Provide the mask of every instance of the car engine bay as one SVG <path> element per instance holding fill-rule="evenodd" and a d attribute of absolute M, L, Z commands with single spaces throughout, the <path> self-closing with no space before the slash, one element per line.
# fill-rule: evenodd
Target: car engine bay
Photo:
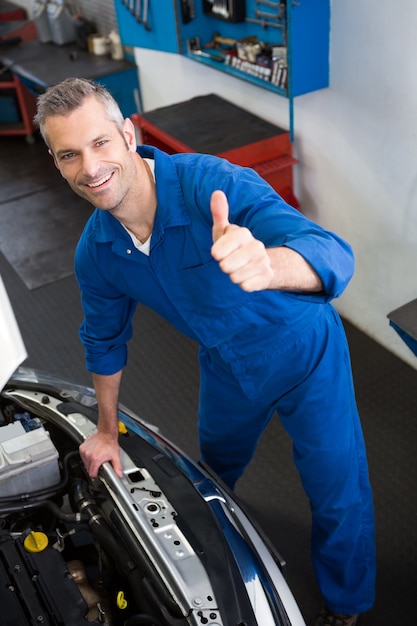
<path fill-rule="evenodd" d="M 46 429 L 39 419 L 9 403 L 1 403 L 0 448 L 0 599 L 4 623 L 22 626 L 26 624 L 57 624 L 76 626 L 87 623 L 116 625 L 121 624 L 166 624 L 150 614 L 151 608 L 147 602 L 133 597 L 128 579 L 135 575 L 129 555 L 123 550 L 122 541 L 116 543 L 115 531 L 108 523 L 99 505 L 100 493 L 91 492 L 77 450 L 77 446 L 69 446 L 57 429 L 50 426 Z M 65 452 L 62 462 L 62 474 L 61 478 L 59 455 L 53 439 Z"/>
<path fill-rule="evenodd" d="M 92 624 L 118 626 L 306 626 L 282 574 L 283 561 L 264 540 L 232 495 L 207 468 L 191 460 L 149 424 L 124 407 L 120 406 L 119 439 L 124 477 L 118 478 L 109 463 L 103 464 L 96 479 L 87 475 L 78 451 L 80 443 L 96 430 L 97 406 L 93 390 L 23 369 L 0 392 L 0 588 L 1 622 L 10 626 L 78 626 Z"/>

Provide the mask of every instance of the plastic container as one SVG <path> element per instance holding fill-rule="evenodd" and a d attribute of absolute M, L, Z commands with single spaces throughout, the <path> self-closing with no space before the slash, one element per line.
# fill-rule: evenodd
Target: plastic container
<path fill-rule="evenodd" d="M 107 37 L 104 37 L 104 35 L 94 34 L 89 36 L 93 37 L 92 38 L 93 55 L 94 54 L 98 56 L 102 56 L 106 54 L 109 54 L 110 50 L 110 43 Z"/>
<path fill-rule="evenodd" d="M 47 7 L 49 0 L 34 0 L 32 7 L 32 11 L 33 19 L 38 36 L 39 41 L 42 43 L 49 43 L 52 39 L 52 35 L 49 22 L 47 11 Z"/>
<path fill-rule="evenodd" d="M 63 45 L 74 42 L 76 38 L 76 33 L 73 19 L 64 4 L 63 0 L 50 0 L 47 6 L 47 14 L 53 43 L 57 45 Z"/>
<path fill-rule="evenodd" d="M 108 39 L 110 43 L 110 54 L 112 59 L 117 60 L 122 60 L 124 57 L 124 52 L 120 37 L 117 31 L 114 30 L 110 32 Z"/>
<path fill-rule="evenodd" d="M 43 427 L 27 432 L 19 421 L 0 428 L 0 493 L 2 497 L 12 496 L 31 492 L 51 487 L 59 483 L 60 479 L 58 460 L 58 453 L 47 432 Z"/>

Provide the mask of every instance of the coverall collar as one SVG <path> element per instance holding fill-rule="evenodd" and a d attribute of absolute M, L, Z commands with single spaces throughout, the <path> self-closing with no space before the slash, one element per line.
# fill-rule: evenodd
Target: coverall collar
<path fill-rule="evenodd" d="M 163 190 L 159 191 L 156 183 L 157 203 L 154 226 L 152 236 L 154 242 L 159 240 L 166 228 L 186 225 L 191 223 L 191 219 L 184 200 L 183 194 L 177 174 L 174 160 L 168 155 L 156 148 L 149 146 L 139 146 L 137 149 L 138 154 L 143 158 L 150 158 L 155 160 L 155 177 L 156 181 L 163 180 Z M 101 243 L 114 241 L 116 237 L 115 228 L 116 219 L 109 212 L 97 210 L 99 214 L 99 218 L 96 223 L 95 236 L 96 241 Z M 164 202 L 160 202 L 161 193 L 163 197 Z"/>

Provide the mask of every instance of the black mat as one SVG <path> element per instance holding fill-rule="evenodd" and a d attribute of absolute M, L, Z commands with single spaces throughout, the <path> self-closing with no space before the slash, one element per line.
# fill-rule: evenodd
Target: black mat
<path fill-rule="evenodd" d="M 29 145 L 23 136 L 0 136 L 0 211 L 2 204 L 31 193 L 52 187 L 62 182 L 59 174 L 48 151 L 46 146 L 39 136 L 35 135 L 35 143 Z"/>
<path fill-rule="evenodd" d="M 192 151 L 213 154 L 220 154 L 248 145 L 273 138 L 287 131 L 253 114 L 214 94 L 204 95 L 189 100 L 142 113 L 142 117 L 183 144 L 189 147 Z M 201 125 L 201 119 L 206 122 Z"/>
<path fill-rule="evenodd" d="M 66 277 L 73 273 L 73 260 L 75 247 L 83 227 L 92 210 L 91 205 L 76 195 L 61 178 L 43 144 L 40 140 L 34 145 L 29 145 L 22 139 L 12 138 L 1 142 L 0 151 L 1 166 L 0 175 L 0 250 L 17 273 L 28 289 L 34 289 Z M 25 153 L 25 158 L 17 158 L 18 153 Z"/>

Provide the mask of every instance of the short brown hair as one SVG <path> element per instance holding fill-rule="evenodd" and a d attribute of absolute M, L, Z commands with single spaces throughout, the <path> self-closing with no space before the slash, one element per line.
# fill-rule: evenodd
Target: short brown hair
<path fill-rule="evenodd" d="M 37 99 L 37 112 L 34 118 L 34 122 L 39 128 L 41 135 L 48 146 L 48 141 L 45 135 L 44 126 L 45 122 L 48 117 L 66 115 L 82 105 L 86 98 L 90 97 L 94 97 L 103 104 L 105 109 L 107 118 L 111 121 L 115 122 L 120 131 L 122 131 L 124 118 L 118 104 L 108 90 L 100 84 L 88 79 L 80 78 L 68 78 L 63 81 L 51 87 Z"/>

